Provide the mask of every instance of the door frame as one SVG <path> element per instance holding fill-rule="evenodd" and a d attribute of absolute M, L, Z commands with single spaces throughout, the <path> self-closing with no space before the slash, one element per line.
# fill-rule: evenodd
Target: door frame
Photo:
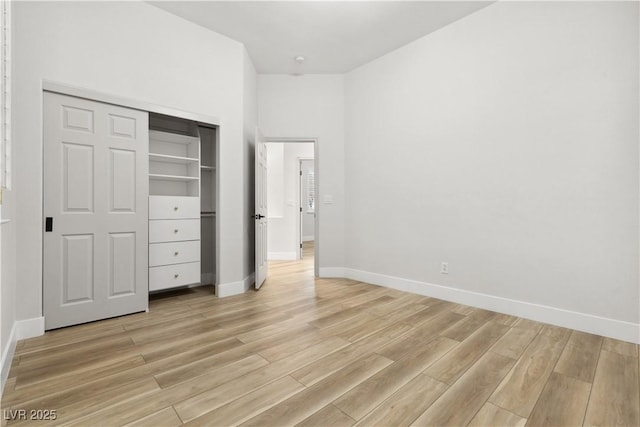
<path fill-rule="evenodd" d="M 270 143 L 314 143 L 314 170 L 316 197 L 318 199 L 321 176 L 319 172 L 320 170 L 319 139 L 314 137 L 265 137 L 263 142 Z M 320 202 L 316 204 L 314 223 L 315 233 L 314 256 L 314 276 L 319 278 L 319 263 L 320 257 L 321 235 L 319 226 L 321 213 Z M 300 233 L 300 227 L 298 227 L 298 233 Z M 298 257 L 299 259 L 300 252 L 298 252 Z M 300 217 L 298 214 L 298 222 Z"/>

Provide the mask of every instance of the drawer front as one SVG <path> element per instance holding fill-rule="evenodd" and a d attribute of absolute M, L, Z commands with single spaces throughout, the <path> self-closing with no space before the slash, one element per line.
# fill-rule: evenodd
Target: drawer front
<path fill-rule="evenodd" d="M 200 240 L 200 219 L 194 219 L 190 220 L 149 220 L 149 242 L 151 243 L 170 242 L 192 240 Z"/>
<path fill-rule="evenodd" d="M 172 265 L 153 267 L 149 267 L 149 290 L 152 291 L 165 289 L 199 283 L 200 281 L 200 262 L 194 262 L 192 263 L 176 264 Z"/>
<path fill-rule="evenodd" d="M 187 263 L 200 261 L 200 241 L 182 241 L 180 242 L 154 243 L 149 245 L 149 267 L 181 263 Z"/>
<path fill-rule="evenodd" d="M 149 196 L 149 219 L 180 219 L 189 218 L 200 219 L 200 199 L 196 197 L 162 196 Z"/>

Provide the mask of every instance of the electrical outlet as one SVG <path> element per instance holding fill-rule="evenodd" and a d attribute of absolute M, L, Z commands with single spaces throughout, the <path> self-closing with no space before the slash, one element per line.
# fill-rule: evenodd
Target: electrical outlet
<path fill-rule="evenodd" d="M 443 274 L 447 274 L 449 273 L 448 264 L 447 262 L 442 262 L 441 265 L 441 273 Z"/>

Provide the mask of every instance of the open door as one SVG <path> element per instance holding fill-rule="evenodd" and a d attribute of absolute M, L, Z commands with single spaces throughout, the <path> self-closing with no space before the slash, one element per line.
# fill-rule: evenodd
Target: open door
<path fill-rule="evenodd" d="M 255 288 L 259 290 L 267 276 L 267 175 L 267 158 L 266 147 L 260 131 L 256 129 L 255 152 Z"/>

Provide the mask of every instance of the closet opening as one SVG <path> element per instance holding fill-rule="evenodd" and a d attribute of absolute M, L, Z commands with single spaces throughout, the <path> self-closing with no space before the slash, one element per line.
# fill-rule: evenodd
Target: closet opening
<path fill-rule="evenodd" d="M 150 113 L 149 118 L 150 140 L 149 185 L 150 203 L 156 197 L 160 202 L 172 204 L 174 211 L 165 220 L 169 221 L 174 233 L 171 237 L 172 245 L 171 251 L 177 262 L 170 264 L 174 280 L 178 280 L 180 284 L 190 286 L 212 286 L 215 290 L 217 258 L 217 197 L 218 191 L 217 187 L 218 131 L 217 127 L 190 120 L 160 114 Z M 192 252 L 193 263 L 182 263 L 178 257 L 182 254 L 181 250 Z M 182 202 L 187 202 L 195 205 L 193 211 L 189 213 L 176 208 Z M 181 267 L 194 270 L 190 276 L 181 281 L 179 276 Z M 153 270 L 150 263 L 150 290 L 159 290 L 154 283 Z M 193 228 L 194 233 L 180 236 L 180 232 L 174 232 L 183 226 L 183 231 Z M 155 244 L 150 243 L 150 257 L 153 252 Z M 159 249 L 167 244 L 156 243 Z M 155 223 L 150 221 L 150 230 Z M 154 242 L 153 234 L 149 241 Z"/>

